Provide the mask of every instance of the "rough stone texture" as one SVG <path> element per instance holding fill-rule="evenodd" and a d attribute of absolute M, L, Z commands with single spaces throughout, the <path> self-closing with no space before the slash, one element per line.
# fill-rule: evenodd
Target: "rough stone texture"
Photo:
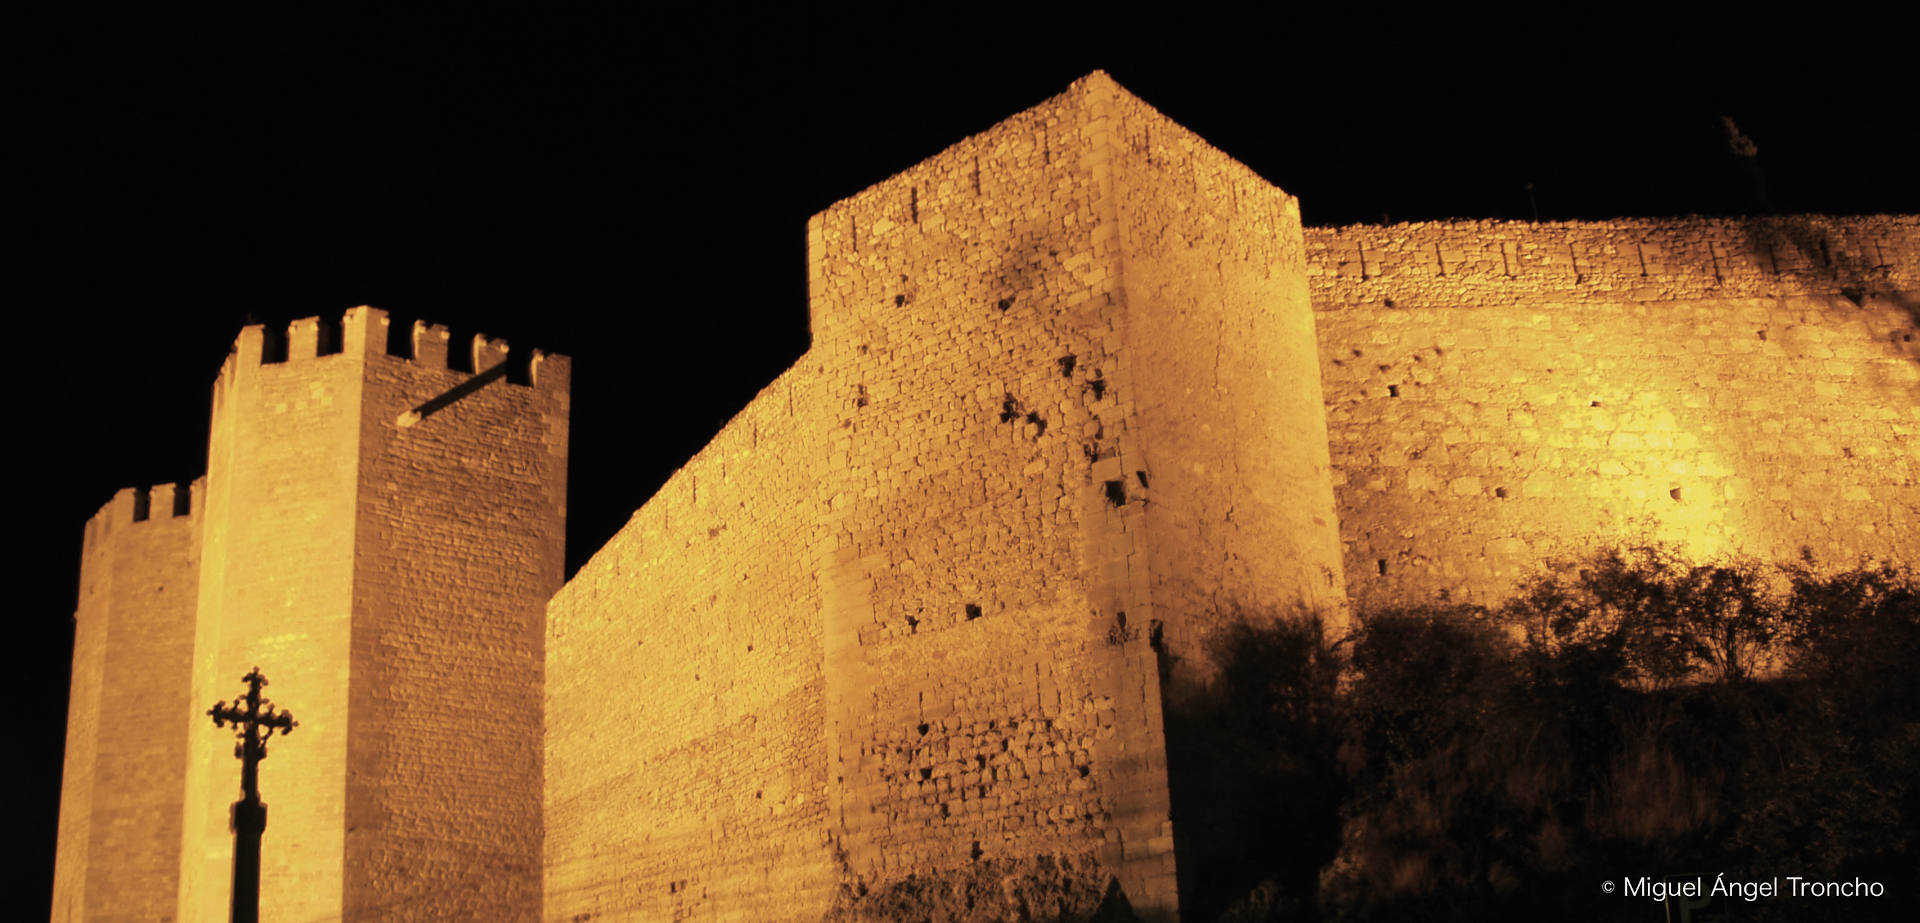
<path fill-rule="evenodd" d="M 229 872 L 230 747 L 198 712 L 259 663 L 303 726 L 265 766 L 269 916 L 776 919 L 1072 912 L 1122 899 L 1150 919 L 1179 913 L 1175 830 L 1187 792 L 1167 773 L 1166 726 L 1183 692 L 1209 680 L 1208 636 L 1236 613 L 1343 615 L 1351 603 L 1495 598 L 1541 557 L 1624 536 L 1676 539 L 1698 552 L 1911 556 L 1920 543 L 1920 217 L 1526 223 L 1464 222 L 1302 231 L 1293 199 L 1098 75 L 815 216 L 807 225 L 812 348 L 764 390 L 561 588 L 567 418 L 567 361 L 546 356 L 530 386 L 489 380 L 505 344 L 478 340 L 470 373 L 448 370 L 446 330 L 415 326 L 411 360 L 386 355 L 386 316 L 356 308 L 327 356 L 315 321 L 295 322 L 287 361 L 262 363 L 264 330 L 245 329 L 216 386 L 208 473 L 186 518 L 135 523 L 127 491 L 89 524 L 81 584 L 53 916 L 220 916 Z M 136 697 L 148 712 L 140 735 L 109 732 L 102 715 Z"/>
<path fill-rule="evenodd" d="M 543 605 L 562 582 L 568 375 L 565 357 L 535 355 L 530 385 L 448 368 L 445 329 L 416 326 L 411 359 L 387 355 L 387 315 L 357 307 L 331 332 L 311 317 L 291 324 L 284 357 L 269 356 L 263 327 L 244 328 L 215 385 L 207 478 L 196 489 L 193 515 L 173 519 L 170 491 L 154 490 L 149 521 L 130 524 L 134 492 L 124 492 L 88 527 L 54 916 L 203 919 L 225 916 L 232 867 L 227 807 L 239 794 L 229 730 L 215 729 L 201 712 L 240 691 L 239 678 L 257 664 L 273 680 L 267 695 L 296 714 L 301 725 L 263 765 L 262 793 L 270 808 L 262 871 L 263 918 L 414 917 L 537 918 L 540 898 Z M 506 358 L 505 343 L 477 339 L 470 366 L 483 374 Z"/>
<path fill-rule="evenodd" d="M 197 490 L 197 484 L 120 490 L 86 525 L 83 551 L 80 605 L 76 614 L 76 649 L 72 704 L 53 911 L 55 920 L 107 916 L 132 919 L 173 919 L 179 872 L 179 845 L 186 752 L 187 669 L 191 654 L 198 568 L 198 509 L 190 493 L 182 497 L 177 516 L 175 491 Z"/>
<path fill-rule="evenodd" d="M 839 886 L 842 913 L 871 904 L 845 898 L 971 880 L 980 863 L 1063 863 L 1101 883 L 1116 876 L 1136 910 L 1171 915 L 1177 908 L 1155 642 L 1197 671 L 1208 616 L 1240 606 L 1337 607 L 1342 596 L 1322 409 L 1295 201 L 1098 76 L 817 215 L 808 225 L 813 347 L 657 495 L 549 606 L 548 915 L 808 916 L 823 912 Z M 792 796 L 764 804 L 763 786 Z"/>
<path fill-rule="evenodd" d="M 1920 537 L 1920 217 L 1676 219 L 1569 224 L 1462 222 L 1309 230 L 1307 240 L 1349 587 L 1359 604 L 1433 596 L 1486 603 L 1502 597 L 1524 568 L 1593 543 L 1648 536 L 1678 543 L 1699 554 L 1738 552 L 1782 560 L 1806 547 L 1828 564 L 1850 564 L 1859 556 L 1911 555 Z"/>
<path fill-rule="evenodd" d="M 827 841 L 819 596 L 810 556 L 818 521 L 817 473 L 823 400 L 811 370 L 794 369 L 770 385 L 683 469 L 553 598 L 548 618 L 546 912 L 548 918 L 778 917 L 794 906 L 825 906 L 834 884 Z"/>

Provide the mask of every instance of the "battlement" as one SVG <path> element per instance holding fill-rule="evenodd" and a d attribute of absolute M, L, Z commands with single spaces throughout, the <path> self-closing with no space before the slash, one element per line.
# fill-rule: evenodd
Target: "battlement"
<path fill-rule="evenodd" d="M 1839 216 L 1796 215 L 1743 218 L 1692 217 L 1575 222 L 1454 221 L 1305 229 L 1308 280 L 1317 311 L 1353 306 L 1411 307 L 1490 306 L 1543 301 L 1665 301 L 1685 299 L 1869 293 L 1912 289 L 1920 280 L 1920 215 Z"/>
<path fill-rule="evenodd" d="M 89 549 L 112 532 L 133 525 L 179 519 L 191 519 L 199 514 L 205 489 L 205 480 L 203 476 L 191 482 L 167 483 L 121 488 L 85 524 L 83 548 Z"/>
<path fill-rule="evenodd" d="M 318 316 L 295 319 L 282 327 L 256 323 L 242 327 L 216 377 L 216 401 L 237 370 L 297 366 L 338 356 L 359 357 L 363 362 L 377 357 L 414 363 L 421 367 L 478 375 L 506 366 L 502 376 L 508 384 L 537 388 L 566 388 L 571 364 L 567 356 L 534 349 L 517 354 L 504 339 L 473 332 L 456 338 L 450 327 L 416 319 L 404 330 L 395 329 L 388 311 L 364 305 L 348 309 L 337 318 Z"/>

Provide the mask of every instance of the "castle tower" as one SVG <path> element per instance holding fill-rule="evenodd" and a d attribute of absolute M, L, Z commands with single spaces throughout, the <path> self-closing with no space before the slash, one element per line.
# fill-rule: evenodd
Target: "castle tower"
<path fill-rule="evenodd" d="M 52 920 L 78 920 L 109 914 L 122 918 L 167 919 L 174 914 L 187 749 L 188 684 L 197 596 L 200 510 L 205 482 L 121 490 L 85 526 L 58 844 Z"/>
<path fill-rule="evenodd" d="M 201 713 L 217 699 L 233 698 L 241 676 L 257 664 L 272 681 L 270 697 L 299 716 L 300 728 L 265 763 L 261 788 L 269 809 L 262 873 L 263 919 L 417 916 L 524 919 L 538 915 L 544 601 L 562 583 L 569 378 L 566 358 L 539 354 L 510 369 L 506 343 L 478 337 L 451 357 L 447 329 L 417 323 L 407 336 L 390 338 L 385 312 L 361 306 L 335 324 L 299 319 L 280 337 L 257 325 L 243 329 L 214 386 L 208 474 L 187 515 L 156 522 L 173 502 L 158 491 L 137 523 L 126 491 L 89 526 L 77 639 L 55 916 L 68 911 L 198 920 L 224 917 L 229 899 L 232 839 L 226 814 L 239 785 L 229 739 Z M 151 714 L 132 735 L 119 719 L 129 704 Z"/>
<path fill-rule="evenodd" d="M 1341 615 L 1344 590 L 1297 201 L 1096 72 L 1054 98 L 827 209 L 808 225 L 814 351 L 850 394 L 826 488 L 834 497 L 821 550 L 829 776 L 843 781 L 834 815 L 853 875 L 885 882 L 918 870 L 964 869 L 980 858 L 1091 851 L 1148 918 L 1177 913 L 1175 835 L 1183 792 L 1167 766 L 1168 695 L 1211 679 L 1208 642 L 1221 625 L 1244 616 Z"/>
<path fill-rule="evenodd" d="M 1169 772 L 1161 667 L 1175 689 L 1211 677 L 1206 640 L 1238 615 L 1339 613 L 1345 598 L 1297 202 L 1096 73 L 1058 95 L 814 216 L 807 227 L 812 346 L 663 487 L 548 604 L 546 914 L 551 917 L 814 919 L 838 902 L 961 881 L 1097 894 L 1115 880 L 1143 919 L 1169 919 L 1180 913 L 1179 794 Z"/>

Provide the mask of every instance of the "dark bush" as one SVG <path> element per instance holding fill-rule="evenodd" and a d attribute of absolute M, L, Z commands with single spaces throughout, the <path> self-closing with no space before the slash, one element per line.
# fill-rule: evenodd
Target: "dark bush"
<path fill-rule="evenodd" d="M 1908 569 L 1880 564 L 1834 573 L 1813 565 L 1696 564 L 1666 549 L 1640 546 L 1555 565 L 1499 608 L 1433 607 L 1364 613 L 1343 643 L 1343 665 L 1312 629 L 1280 620 L 1246 621 L 1215 639 L 1221 681 L 1168 714 L 1169 760 L 1176 787 L 1209 786 L 1219 807 L 1177 811 L 1184 910 L 1200 919 L 1492 919 L 1547 915 L 1576 919 L 1654 919 L 1660 905 L 1601 892 L 1600 883 L 1638 876 L 1763 880 L 1791 875 L 1881 881 L 1890 896 L 1878 901 L 1820 901 L 1782 897 L 1708 908 L 1744 919 L 1907 919 L 1920 879 L 1920 584 Z"/>

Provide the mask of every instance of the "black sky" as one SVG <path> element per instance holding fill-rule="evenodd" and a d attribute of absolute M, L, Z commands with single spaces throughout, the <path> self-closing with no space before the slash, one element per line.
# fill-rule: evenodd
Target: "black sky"
<path fill-rule="evenodd" d="M 758 390 L 806 348 L 804 222 L 810 214 L 1056 92 L 1096 67 L 1299 198 L 1309 224 L 1461 217 L 1528 218 L 1531 181 L 1542 219 L 1728 212 L 1748 208 L 1748 180 L 1726 149 L 1717 120 L 1728 114 L 1757 142 L 1774 204 L 1784 211 L 1920 212 L 1908 37 L 1881 12 L 1827 4 L 1790 22 L 1756 6 L 1474 13 L 1457 4 L 1235 9 L 1164 3 L 1151 14 L 1112 4 L 844 8 L 817 4 L 466 2 L 319 6 L 303 14 L 260 4 L 185 14 L 179 5 L 73 13 L 20 35 L 35 45 L 14 141 L 25 248 L 15 248 L 14 340 L 16 499 L 25 505 L 15 582 L 28 588 L 6 688 L 17 861 L 8 867 L 9 905 L 45 906 L 50 883 L 81 524 L 119 486 L 195 478 L 204 470 L 209 383 L 244 316 L 277 322 L 365 303 L 575 356 L 568 562 L 575 567 Z"/>

